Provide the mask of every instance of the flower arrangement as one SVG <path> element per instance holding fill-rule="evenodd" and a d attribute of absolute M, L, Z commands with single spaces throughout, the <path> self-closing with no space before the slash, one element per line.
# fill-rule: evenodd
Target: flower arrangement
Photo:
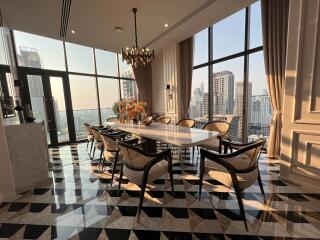
<path fill-rule="evenodd" d="M 146 103 L 142 101 L 123 99 L 125 100 L 120 101 L 119 104 L 119 113 L 122 115 L 126 115 L 130 121 L 131 120 L 138 121 L 139 114 L 144 113 L 145 111 L 145 109 Z"/>

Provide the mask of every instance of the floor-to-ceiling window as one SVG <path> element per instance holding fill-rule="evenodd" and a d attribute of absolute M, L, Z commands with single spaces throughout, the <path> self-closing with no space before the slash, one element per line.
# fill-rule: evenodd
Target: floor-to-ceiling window
<path fill-rule="evenodd" d="M 138 94 L 131 66 L 123 62 L 120 54 L 53 39 L 18 31 L 13 31 L 16 52 L 18 63 L 18 72 L 22 72 L 21 76 L 25 76 L 28 88 L 27 95 L 33 112 L 38 121 L 45 121 L 46 123 L 48 132 L 52 131 L 52 127 L 48 126 L 47 122 L 51 122 L 51 117 L 55 122 L 54 129 L 59 143 L 67 142 L 69 139 L 80 140 L 85 138 L 84 123 L 99 125 L 104 123 L 107 118 L 115 116 L 116 114 L 114 106 L 121 98 L 137 98 Z M 2 53 L 0 56 L 0 68 L 4 63 Z M 48 109 L 54 111 L 50 116 Z M 48 136 L 48 144 L 50 140 Z"/>
<path fill-rule="evenodd" d="M 261 8 L 259 1 L 214 24 L 210 27 L 201 31 L 195 35 L 194 60 L 194 65 L 192 87 L 192 94 L 189 112 L 190 117 L 197 120 L 197 126 L 200 127 L 208 121 L 217 120 L 226 120 L 231 123 L 231 127 L 230 131 L 232 139 L 239 140 L 250 141 L 262 136 L 267 137 L 269 133 L 271 108 L 264 71 L 264 63 L 262 41 Z"/>

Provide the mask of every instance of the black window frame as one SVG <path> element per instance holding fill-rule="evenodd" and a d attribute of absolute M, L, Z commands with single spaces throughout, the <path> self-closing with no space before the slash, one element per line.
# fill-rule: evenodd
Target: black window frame
<path fill-rule="evenodd" d="M 248 125 L 247 112 L 248 86 L 249 78 L 249 60 L 250 54 L 257 53 L 255 52 L 263 51 L 263 45 L 256 47 L 250 49 L 250 27 L 251 9 L 251 5 L 245 8 L 245 21 L 244 46 L 244 50 L 239 52 L 222 57 L 217 59 L 213 59 L 213 26 L 214 24 L 207 28 L 208 34 L 208 61 L 204 63 L 193 66 L 193 70 L 200 69 L 206 67 L 208 67 L 208 113 L 208 122 L 212 121 L 212 108 L 213 102 L 212 81 L 209 80 L 213 73 L 213 68 L 215 64 L 226 62 L 226 61 L 242 57 L 244 58 L 243 71 L 243 80 L 244 84 L 243 91 L 243 101 L 242 124 L 242 141 L 247 143 L 248 136 L 247 129 Z"/>

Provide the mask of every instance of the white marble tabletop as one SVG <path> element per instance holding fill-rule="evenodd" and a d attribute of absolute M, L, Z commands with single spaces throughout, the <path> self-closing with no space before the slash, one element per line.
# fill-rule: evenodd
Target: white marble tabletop
<path fill-rule="evenodd" d="M 218 134 L 218 132 L 212 131 L 208 131 L 200 129 L 183 127 L 152 122 L 150 126 L 145 126 L 141 124 L 126 123 L 114 122 L 107 122 L 104 124 L 139 136 L 155 140 L 157 140 L 174 145 L 182 147 L 189 147 L 197 145 L 210 139 L 215 138 Z"/>

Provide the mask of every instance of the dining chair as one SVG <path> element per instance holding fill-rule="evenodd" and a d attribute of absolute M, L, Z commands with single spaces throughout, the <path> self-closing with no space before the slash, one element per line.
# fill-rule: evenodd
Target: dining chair
<path fill-rule="evenodd" d="M 172 191 L 174 194 L 173 178 L 171 149 L 168 149 L 161 152 L 155 153 L 148 153 L 142 150 L 133 144 L 130 144 L 120 141 L 119 144 L 120 151 L 123 159 L 121 166 L 120 175 L 119 185 L 118 189 L 121 190 L 121 183 L 123 174 L 127 177 L 129 181 L 136 184 L 140 186 L 141 190 L 140 195 L 138 210 L 138 214 L 137 221 L 139 222 L 140 215 L 143 202 L 146 184 L 151 183 L 165 174 L 168 173 L 170 178 Z"/>
<path fill-rule="evenodd" d="M 182 120 L 178 121 L 179 122 L 175 124 L 178 126 L 190 128 L 193 128 L 195 124 L 195 120 L 191 119 L 180 119 Z"/>
<path fill-rule="evenodd" d="M 225 154 L 219 154 L 213 151 L 209 151 L 203 148 L 200 149 L 200 173 L 199 196 L 200 201 L 203 182 L 204 174 L 211 178 L 213 178 L 229 188 L 233 187 L 235 191 L 237 199 L 240 209 L 240 213 L 246 228 L 248 230 L 242 198 L 243 191 L 253 185 L 257 179 L 264 199 L 265 204 L 266 200 L 263 188 L 261 177 L 258 166 L 258 161 L 263 147 L 266 141 L 263 138 L 256 141 L 244 144 L 238 144 L 223 140 L 222 143 L 225 147 Z M 237 151 L 231 153 L 227 153 L 227 149 L 233 149 Z"/>
<path fill-rule="evenodd" d="M 88 148 L 90 141 L 91 143 L 91 149 L 94 141 L 94 138 L 92 130 L 90 126 L 90 124 L 86 123 L 84 123 L 85 129 L 87 136 L 87 142 L 86 149 L 88 152 Z"/>
<path fill-rule="evenodd" d="M 158 119 L 157 122 L 164 124 L 170 124 L 171 120 L 171 118 L 169 117 L 162 117 Z"/>
<path fill-rule="evenodd" d="M 117 164 L 119 162 L 121 155 L 119 155 L 120 151 L 118 144 L 119 139 L 120 140 L 124 140 L 127 135 L 126 133 L 121 133 L 115 132 L 115 133 L 103 131 L 100 132 L 103 145 L 103 156 L 102 160 L 100 160 L 99 164 L 99 168 L 101 172 L 104 172 L 105 161 L 107 161 L 113 164 L 111 180 L 111 186 L 112 184 Z"/>
<path fill-rule="evenodd" d="M 102 128 L 91 126 L 92 131 L 94 138 L 94 144 L 93 153 L 91 158 L 93 161 L 96 149 L 100 150 L 100 157 L 99 161 L 101 161 L 103 146 L 101 135 L 99 131 L 103 129 L 104 128 Z M 91 156 L 91 152 L 90 150 L 90 154 Z"/>
<path fill-rule="evenodd" d="M 230 124 L 226 121 L 216 120 L 218 121 L 212 121 L 206 124 L 202 129 L 204 130 L 211 131 L 215 131 L 219 133 L 217 137 L 204 142 L 198 145 L 198 147 L 204 148 L 206 149 L 215 151 L 221 153 L 222 151 L 222 139 L 227 139 L 229 138 L 229 134 Z M 193 147 L 193 154 L 194 152 L 194 148 L 196 147 Z"/>

